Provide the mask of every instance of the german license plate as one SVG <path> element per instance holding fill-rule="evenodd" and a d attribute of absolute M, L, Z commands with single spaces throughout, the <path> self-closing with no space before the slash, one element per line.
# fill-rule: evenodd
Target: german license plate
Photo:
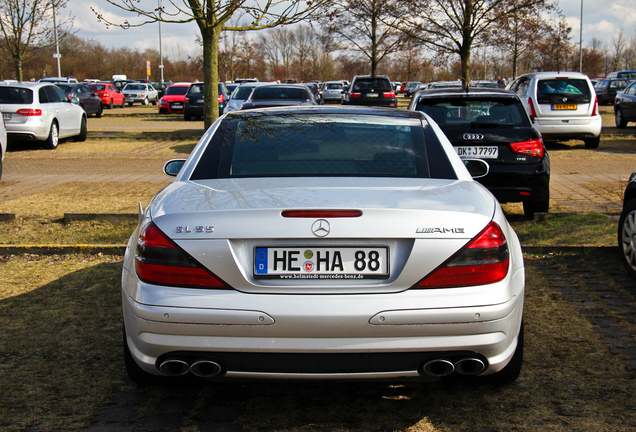
<path fill-rule="evenodd" d="M 183 108 L 183 105 L 181 104 L 172 104 L 172 108 L 179 109 Z"/>
<path fill-rule="evenodd" d="M 202 99 L 197 99 L 197 101 L 195 102 L 200 103 L 204 103 L 204 99 L 200 98 Z"/>
<path fill-rule="evenodd" d="M 326 279 L 342 280 L 351 279 L 355 280 L 364 279 L 384 279 L 389 277 L 389 246 L 355 247 L 255 247 L 254 252 L 254 276 L 258 278 L 283 279 Z"/>
<path fill-rule="evenodd" d="M 459 146 L 454 148 L 455 149 L 460 158 L 468 158 L 491 159 L 496 159 L 498 156 L 498 146 Z"/>
<path fill-rule="evenodd" d="M 378 93 L 368 93 L 367 92 L 366 97 L 373 98 L 377 98 L 379 96 Z"/>
<path fill-rule="evenodd" d="M 552 106 L 552 110 L 577 110 L 577 104 L 553 104 Z"/>
<path fill-rule="evenodd" d="M 6 120 L 11 120 L 12 116 L 12 114 L 10 113 L 3 113 L 3 119 Z"/>

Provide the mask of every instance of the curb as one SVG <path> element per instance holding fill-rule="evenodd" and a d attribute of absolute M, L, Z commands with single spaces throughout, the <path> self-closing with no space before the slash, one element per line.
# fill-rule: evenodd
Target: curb
<path fill-rule="evenodd" d="M 77 254 L 87 254 L 120 255 L 124 255 L 126 249 L 126 245 L 92 245 L 80 244 L 78 245 L 0 245 L 0 256 L 29 254 L 34 255 L 54 255 Z"/>
<path fill-rule="evenodd" d="M 94 245 L 80 244 L 78 245 L 0 245 L 0 256 L 29 254 L 34 255 L 53 255 L 76 254 L 93 254 L 116 255 L 124 255 L 126 249 L 126 245 Z M 608 253 L 618 253 L 620 247 L 612 245 L 605 245 L 601 246 L 591 245 L 556 245 L 552 246 L 546 245 L 531 245 L 522 247 L 523 252 L 530 254 L 544 254 L 555 253 L 578 252 L 589 250 L 597 250 L 604 251 Z"/>

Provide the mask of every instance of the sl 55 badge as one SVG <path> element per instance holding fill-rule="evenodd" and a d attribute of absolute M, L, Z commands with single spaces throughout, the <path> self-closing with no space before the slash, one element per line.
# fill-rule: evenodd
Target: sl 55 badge
<path fill-rule="evenodd" d="M 212 226 L 196 226 L 192 227 L 188 226 L 177 226 L 176 229 L 176 233 L 180 234 L 181 233 L 213 233 L 214 231 L 214 227 Z"/>

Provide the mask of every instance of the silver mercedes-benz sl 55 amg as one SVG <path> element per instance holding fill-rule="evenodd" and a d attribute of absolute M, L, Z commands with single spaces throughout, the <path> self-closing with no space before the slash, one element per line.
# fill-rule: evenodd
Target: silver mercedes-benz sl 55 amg
<path fill-rule="evenodd" d="M 500 384 L 514 381 L 520 373 L 523 356 L 523 311 L 525 276 L 521 245 L 494 196 L 472 178 L 487 174 L 488 164 L 480 160 L 461 160 L 438 126 L 420 111 L 337 106 L 333 107 L 295 107 L 232 112 L 218 119 L 203 136 L 187 160 L 167 161 L 163 171 L 175 180 L 155 196 L 140 215 L 140 222 L 127 245 L 122 276 L 125 362 L 130 379 L 143 383 L 189 374 L 211 380 L 264 379 L 365 379 L 433 381 L 452 374 L 480 376 Z"/>

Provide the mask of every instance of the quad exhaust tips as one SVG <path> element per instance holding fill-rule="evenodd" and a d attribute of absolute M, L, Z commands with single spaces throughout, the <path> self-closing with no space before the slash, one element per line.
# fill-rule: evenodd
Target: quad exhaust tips
<path fill-rule="evenodd" d="M 196 360 L 191 363 L 188 360 L 179 358 L 168 358 L 161 362 L 158 368 L 164 375 L 175 377 L 184 375 L 189 372 L 198 377 L 206 378 L 210 378 L 221 373 L 222 367 L 217 363 L 211 360 L 201 359 Z"/>
<path fill-rule="evenodd" d="M 444 377 L 456 372 L 463 375 L 476 375 L 482 372 L 486 369 L 485 363 L 478 358 L 466 357 L 455 361 L 454 363 L 448 359 L 434 359 L 424 363 L 421 370 L 428 375 L 436 377 Z"/>

